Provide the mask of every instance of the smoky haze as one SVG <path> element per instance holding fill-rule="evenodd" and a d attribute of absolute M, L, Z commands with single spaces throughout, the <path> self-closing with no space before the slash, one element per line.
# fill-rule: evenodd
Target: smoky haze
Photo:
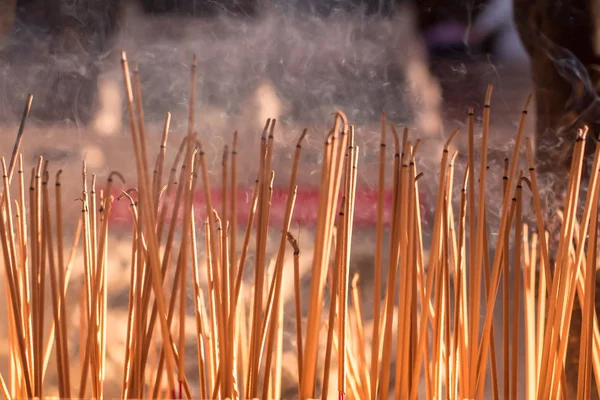
<path fill-rule="evenodd" d="M 253 182 L 260 131 L 268 118 L 277 118 L 276 141 L 278 162 L 276 182 L 285 183 L 296 138 L 304 127 L 309 129 L 299 184 L 317 184 L 323 139 L 331 125 L 333 111 L 342 110 L 356 127 L 357 143 L 361 146 L 359 183 L 375 187 L 378 164 L 380 121 L 381 112 L 400 130 L 405 126 L 411 127 L 411 140 L 421 139 L 418 159 L 426 176 L 421 186 L 435 185 L 443 138 L 456 128 L 463 130 L 456 143 L 465 155 L 467 106 L 474 106 L 479 119 L 486 84 L 495 84 L 492 124 L 499 123 L 502 129 L 493 129 L 490 147 L 498 146 L 503 154 L 512 143 L 525 93 L 505 89 L 501 67 L 489 61 L 473 65 L 465 61 L 441 60 L 436 68 L 447 87 L 442 108 L 440 86 L 430 71 L 426 53 L 409 8 L 398 7 L 390 16 L 371 14 L 349 2 L 332 2 L 329 10 L 318 9 L 316 1 L 274 0 L 263 5 L 253 17 L 232 16 L 224 12 L 207 18 L 192 18 L 179 15 L 151 16 L 143 13 L 135 3 L 128 3 L 109 51 L 102 53 L 56 51 L 57 46 L 46 32 L 16 23 L 15 33 L 3 39 L 0 62 L 0 125 L 18 125 L 27 93 L 34 93 L 34 104 L 29 124 L 33 126 L 67 126 L 69 135 L 76 135 L 83 146 L 91 138 L 128 137 L 119 51 L 125 50 L 132 66 L 139 65 L 149 143 L 158 143 L 166 112 L 172 112 L 170 147 L 186 132 L 190 85 L 190 64 L 194 53 L 198 59 L 196 125 L 207 150 L 209 166 L 217 178 L 223 146 L 230 143 L 233 130 L 239 130 L 242 149 L 251 149 L 252 157 L 244 160 L 241 180 Z M 132 154 L 128 148 L 111 148 L 105 167 L 127 172 L 129 167 L 118 154 Z M 504 154 L 494 156 L 490 173 L 500 188 Z M 392 160 L 392 139 L 388 133 L 388 160 Z M 44 139 L 51 141 L 55 138 L 49 134 Z M 457 166 L 465 162 L 459 157 Z"/>
<path fill-rule="evenodd" d="M 13 123 L 21 117 L 23 100 L 29 92 L 35 94 L 35 106 L 32 111 L 33 120 L 63 122 L 69 120 L 79 126 L 90 125 L 102 112 L 103 81 L 119 79 L 119 49 L 126 50 L 131 61 L 140 65 L 145 112 L 149 121 L 162 122 L 165 112 L 172 111 L 175 121 L 186 112 L 189 87 L 189 66 L 193 53 L 198 56 L 197 106 L 198 117 L 224 118 L 241 117 L 251 118 L 249 128 L 260 128 L 267 117 L 278 118 L 281 122 L 293 124 L 328 120 L 335 109 L 345 110 L 351 120 L 363 123 L 377 122 L 383 110 L 393 122 L 405 124 L 411 122 L 415 105 L 427 99 L 418 85 L 406 85 L 407 67 L 421 54 L 408 13 L 400 10 L 390 17 L 368 16 L 361 7 L 333 7 L 326 19 L 301 2 L 277 1 L 261 8 L 255 17 L 241 18 L 222 13 L 210 18 L 191 18 L 180 16 L 145 16 L 133 3 L 127 6 L 118 36 L 111 45 L 111 51 L 101 54 L 92 54 L 82 51 L 64 53 L 54 50 L 56 38 L 52 39 L 43 31 L 17 23 L 16 33 L 4 39 L 0 56 L 0 118 Z M 99 90 L 95 97 L 97 78 Z"/>

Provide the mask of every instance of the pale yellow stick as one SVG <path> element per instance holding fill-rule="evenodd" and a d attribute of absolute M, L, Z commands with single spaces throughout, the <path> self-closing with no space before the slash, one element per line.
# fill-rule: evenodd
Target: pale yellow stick
<path fill-rule="evenodd" d="M 541 363 L 543 350 L 546 316 L 547 308 L 546 309 L 547 291 L 547 285 L 546 276 L 542 271 L 539 276 L 540 281 L 538 293 L 537 325 L 536 340 L 537 347 L 536 348 L 536 377 L 540 374 L 542 367 Z M 544 231 L 544 235 L 541 241 L 548 243 L 549 239 L 549 233 Z M 535 382 L 536 384 L 536 395 L 539 389 L 539 380 L 536 378 Z"/>
<path fill-rule="evenodd" d="M 534 399 L 536 388 L 535 382 L 536 370 L 536 342 L 535 317 L 536 313 L 535 290 L 536 281 L 535 277 L 537 256 L 538 236 L 535 232 L 532 236 L 529 258 L 525 256 L 525 267 L 523 271 L 524 285 L 525 309 L 525 347 L 526 361 L 525 365 L 526 375 L 525 373 L 526 393 L 527 399 Z M 523 232 L 524 238 L 529 236 L 527 225 L 524 225 Z"/>
<path fill-rule="evenodd" d="M 518 358 L 519 354 L 519 322 L 521 285 L 520 281 L 522 260 L 521 262 L 522 228 L 522 176 L 517 185 L 516 196 L 515 238 L 514 243 L 515 248 L 513 268 L 514 272 L 513 305 L 512 338 L 512 362 L 510 396 L 511 400 L 517 400 L 517 392 L 519 381 L 519 362 Z"/>
<path fill-rule="evenodd" d="M 11 397 L 5 382 L 3 377 L 1 373 L 0 376 L 0 389 L 3 395 L 5 400 L 11 400 Z"/>
<path fill-rule="evenodd" d="M 582 322 L 580 347 L 579 374 L 577 396 L 579 398 L 591 398 L 591 372 L 593 341 L 593 317 L 595 313 L 596 283 L 597 232 L 598 224 L 598 193 L 593 191 L 593 198 L 591 207 L 592 211 L 586 273 L 585 282 L 584 304 L 582 308 Z"/>

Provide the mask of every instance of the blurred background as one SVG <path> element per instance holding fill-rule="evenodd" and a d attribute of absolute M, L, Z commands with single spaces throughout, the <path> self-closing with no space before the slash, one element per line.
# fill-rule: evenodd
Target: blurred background
<path fill-rule="evenodd" d="M 359 164 L 359 192 L 365 193 L 376 186 L 381 112 L 399 129 L 410 127 L 412 138 L 420 137 L 419 163 L 425 175 L 421 182 L 425 241 L 437 176 L 442 143 L 456 127 L 464 132 L 455 141 L 456 150 L 466 150 L 467 107 L 475 107 L 478 137 L 486 85 L 494 84 L 488 182 L 490 211 L 500 207 L 503 161 L 512 146 L 521 109 L 531 89 L 529 62 L 513 23 L 512 0 L 34 0 L 0 0 L 0 145 L 8 158 L 28 94 L 35 95 L 22 146 L 27 169 L 42 155 L 51 162 L 51 170 L 62 168 L 66 223 L 72 231 L 80 211 L 81 161 L 85 157 L 89 172 L 97 174 L 102 183 L 111 170 L 122 172 L 128 182 L 135 182 L 136 172 L 124 103 L 120 51 L 125 50 L 132 66 L 139 66 L 150 156 L 156 156 L 167 111 L 172 113 L 167 165 L 173 161 L 175 149 L 186 132 L 192 55 L 198 56 L 196 127 L 205 146 L 214 184 L 218 186 L 223 145 L 230 144 L 234 129 L 240 132 L 240 193 L 249 196 L 258 166 L 256 159 L 260 132 L 267 118 L 277 118 L 275 161 L 276 186 L 287 182 L 295 141 L 303 128 L 308 128 L 299 180 L 299 194 L 318 188 L 323 139 L 331 126 L 335 109 L 344 111 L 355 128 L 361 150 Z M 118 366 L 125 343 L 126 309 L 131 227 L 127 205 L 117 203 L 112 212 L 123 218 L 111 225 L 111 287 L 116 296 L 111 303 L 114 317 L 109 358 Z M 353 271 L 361 273 L 361 285 L 372 286 L 374 201 L 357 200 L 373 217 L 373 223 L 354 231 Z M 303 274 L 310 274 L 311 234 L 303 232 Z M 372 290 L 364 290 L 365 318 L 372 318 Z M 459 155 L 455 177 L 462 177 L 463 164 Z M 294 212 L 301 213 L 310 205 L 299 203 Z M 117 394 L 119 369 L 115 368 L 115 390 Z M 530 119 L 526 128 L 531 136 L 533 124 Z M 490 215 L 489 226 L 495 226 L 494 215 Z M 286 347 L 294 344 L 286 335 Z"/>
<path fill-rule="evenodd" d="M 255 145 L 266 118 L 277 118 L 280 129 L 278 144 L 285 148 L 307 126 L 317 149 L 329 125 L 332 112 L 340 108 L 354 125 L 364 149 L 362 183 L 370 185 L 368 165 L 376 167 L 381 113 L 386 112 L 389 121 L 400 127 L 407 126 L 422 140 L 421 163 L 437 166 L 442 142 L 453 129 L 465 127 L 468 107 L 475 107 L 479 119 L 486 86 L 494 84 L 491 149 L 509 149 L 523 103 L 531 88 L 528 60 L 513 23 L 512 0 L 48 0 L 0 0 L 0 132 L 12 132 L 0 136 L 10 147 L 28 94 L 35 94 L 26 137 L 26 162 L 34 162 L 40 154 L 64 169 L 77 164 L 84 154 L 92 170 L 101 174 L 117 168 L 127 174 L 134 171 L 124 109 L 120 51 L 125 49 L 132 64 L 139 65 L 144 101 L 144 110 L 151 142 L 160 138 L 166 112 L 172 112 L 171 136 L 177 142 L 187 127 L 189 68 L 193 53 L 198 56 L 196 127 L 213 150 L 213 165 L 218 165 L 224 143 L 230 142 L 233 130 L 240 130 L 240 140 L 249 146 Z M 251 184 L 255 165 L 248 165 L 249 176 L 239 177 Z M 460 149 L 466 137 L 461 134 L 455 145 Z"/>
<path fill-rule="evenodd" d="M 91 130 L 108 135 L 120 132 L 123 114 L 118 80 L 119 52 L 123 48 L 140 66 L 148 118 L 162 120 L 165 111 L 177 112 L 187 92 L 186 69 L 192 54 L 198 54 L 201 76 L 198 84 L 199 104 L 212 124 L 214 113 L 229 117 L 255 115 L 259 128 L 268 116 L 290 121 L 321 119 L 337 106 L 362 122 L 378 118 L 382 110 L 399 123 L 416 123 L 425 135 L 435 135 L 447 121 L 464 120 L 465 107 L 480 103 L 487 83 L 506 85 L 504 105 L 511 103 L 510 93 L 523 84 L 522 80 L 502 78 L 527 75 L 521 67 L 528 61 L 515 29 L 512 16 L 512 0 L 74 0 L 2 0 L 0 15 L 0 121 L 11 123 L 19 119 L 27 93 L 32 92 L 36 97 L 32 111 L 33 121 L 66 124 L 72 128 Z M 248 111 L 249 107 L 268 107 L 257 113 Z"/>

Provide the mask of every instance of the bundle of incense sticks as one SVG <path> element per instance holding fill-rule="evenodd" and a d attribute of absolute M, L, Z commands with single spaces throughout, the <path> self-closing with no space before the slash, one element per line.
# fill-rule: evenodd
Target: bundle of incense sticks
<path fill-rule="evenodd" d="M 302 254 L 290 227 L 297 193 L 296 176 L 302 162 L 302 145 L 306 130 L 298 137 L 278 244 L 274 254 L 267 253 L 272 189 L 275 120 L 267 120 L 256 156 L 259 167 L 245 227 L 238 225 L 237 132 L 223 162 L 220 203 L 214 203 L 201 134 L 194 131 L 196 61 L 192 62 L 188 131 L 169 170 L 165 165 L 169 126 L 169 114 L 153 166 L 150 162 L 138 70 L 131 73 L 125 53 L 121 54 L 128 113 L 138 178 L 134 189 L 115 193 L 113 182 L 120 174 L 109 174 L 106 186 L 98 192 L 96 178 L 82 169 L 82 211 L 70 256 L 65 259 L 60 173 L 56 172 L 54 196 L 50 193 L 51 167 L 41 158 L 31 172 L 27 199 L 25 170 L 19 152 L 24 123 L 31 104 L 30 96 L 9 166 L 2 160 L 4 190 L 1 195 L 0 232 L 5 281 L 10 351 L 8 375 L 0 377 L 2 395 L 7 399 L 57 395 L 61 398 L 105 398 L 108 302 L 107 263 L 112 205 L 118 198 L 129 202 L 132 225 L 128 318 L 120 397 L 132 399 L 178 398 L 249 399 L 282 397 L 283 276 L 293 276 L 294 292 L 297 395 L 300 399 L 327 398 L 332 392 L 349 399 L 480 399 L 484 397 L 517 399 L 518 388 L 524 386 L 527 399 L 590 398 L 600 378 L 600 335 L 595 307 L 600 148 L 596 148 L 586 198 L 579 198 L 587 130 L 579 132 L 574 149 L 558 247 L 549 249 L 530 139 L 523 136 L 529 98 L 525 102 L 511 158 L 505 163 L 502 200 L 496 236 L 489 235 L 486 194 L 491 87 L 486 92 L 481 143 L 476 149 L 473 108 L 468 113 L 468 160 L 463 177 L 454 180 L 456 154 L 448 151 L 457 131 L 449 137 L 441 156 L 430 249 L 424 248 L 418 172 L 419 143 L 406 128 L 401 135 L 382 115 L 373 275 L 374 279 L 373 329 L 368 333 L 357 273 L 350 283 L 352 241 L 355 213 L 359 151 L 354 129 L 342 112 L 335 113 L 332 129 L 323 136 L 322 168 L 312 254 Z M 80 304 L 66 304 L 65 295 L 73 268 L 83 268 Z M 582 310 L 577 355 L 566 354 L 573 310 Z M 302 298 L 299 268 L 301 256 L 311 260 L 309 297 Z M 79 309 L 78 343 L 69 342 L 67 317 L 75 307 Z M 533 198 L 536 227 L 524 224 L 523 203 Z M 57 393 L 49 393 L 43 379 L 53 367 L 58 373 Z M 494 335 L 494 310 L 500 306 L 504 312 L 502 336 Z M 568 380 L 564 365 L 577 356 L 577 381 Z M 389 222 L 384 219 L 386 189 L 393 193 Z M 197 358 L 197 370 L 191 378 L 185 367 L 187 357 Z M 529 170 L 518 172 L 518 158 L 525 147 Z M 196 189 L 204 193 L 203 209 L 193 206 Z M 186 309 L 194 309 L 195 326 L 186 328 Z M 11 180 L 17 164 L 18 194 L 11 194 Z M 74 266 L 73 253 L 83 252 L 83 265 Z M 186 343 L 186 329 L 194 331 L 195 343 Z M 525 365 L 520 364 L 519 346 L 525 346 Z M 459 201 L 452 198 L 455 185 L 461 187 Z M 255 272 L 250 282 L 243 280 L 246 269 Z M 237 243 L 237 230 L 244 231 L 243 243 Z M 392 174 L 392 187 L 385 187 L 386 175 Z M 308 302 L 308 314 L 302 315 L 302 302 Z M 334 368 L 337 372 L 337 383 L 329 379 Z M 74 348 L 78 348 L 79 360 L 73 361 Z M 44 303 L 50 290 L 51 307 Z M 482 152 L 477 166 L 474 152 Z M 253 237 L 255 255 L 249 257 Z M 389 249 L 382 244 L 389 235 Z M 272 256 L 272 271 L 266 270 Z"/>

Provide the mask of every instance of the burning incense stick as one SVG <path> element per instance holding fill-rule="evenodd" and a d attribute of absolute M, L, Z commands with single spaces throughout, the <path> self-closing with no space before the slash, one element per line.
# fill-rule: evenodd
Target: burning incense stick
<path fill-rule="evenodd" d="M 402 137 L 382 113 L 376 198 L 375 224 L 373 321 L 365 320 L 362 293 L 352 259 L 360 192 L 359 137 L 343 112 L 337 112 L 324 140 L 320 181 L 308 293 L 302 292 L 299 244 L 290 231 L 302 188 L 297 177 L 302 167 L 301 151 L 306 129 L 299 135 L 291 165 L 281 225 L 272 230 L 277 121 L 266 120 L 258 150 L 258 174 L 248 201 L 247 224 L 241 223 L 239 156 L 243 150 L 236 130 L 230 144 L 224 145 L 217 182 L 212 182 L 201 132 L 196 133 L 195 98 L 197 74 L 195 58 L 191 66 L 188 129 L 177 150 L 167 181 L 163 181 L 171 115 L 167 112 L 155 162 L 150 163 L 138 67 L 131 74 L 125 53 L 121 56 L 137 176 L 136 185 L 122 191 L 115 187 L 116 172 L 111 173 L 102 188 L 83 162 L 81 171 L 82 209 L 69 258 L 65 259 L 61 170 L 56 175 L 55 191 L 48 189 L 52 166 L 42 157 L 31 170 L 29 195 L 26 199 L 23 159 L 18 150 L 31 100 L 30 95 L 10 163 L 2 159 L 3 178 L 0 220 L 0 241 L 4 265 L 10 354 L 8 375 L 0 376 L 0 390 L 5 398 L 41 397 L 49 394 L 45 382 L 50 371 L 57 371 L 56 391 L 60 397 L 107 397 L 109 293 L 108 281 L 111 214 L 124 198 L 131 225 L 129 286 L 124 356 L 119 385 L 122 398 L 279 398 L 285 391 L 285 301 L 294 306 L 294 346 L 297 392 L 301 399 L 327 398 L 331 389 L 340 399 L 385 398 L 393 391 L 395 398 L 424 398 L 481 399 L 489 388 L 493 398 L 516 399 L 523 385 L 527 399 L 557 398 L 571 392 L 589 398 L 600 379 L 600 331 L 596 314 L 598 211 L 600 188 L 600 147 L 596 148 L 585 201 L 581 192 L 587 128 L 581 131 L 575 144 L 557 248 L 549 248 L 531 142 L 525 135 L 525 120 L 531 97 L 526 98 L 511 157 L 505 159 L 500 209 L 486 196 L 493 176 L 488 161 L 492 86 L 485 92 L 480 161 L 476 166 L 475 110 L 470 108 L 467 116 L 468 151 L 463 177 L 455 179 L 460 159 L 449 147 L 459 131 L 449 137 L 440 156 L 437 195 L 431 222 L 422 214 L 419 181 L 430 177 L 430 171 L 419 171 L 419 140 L 405 128 Z M 577 382 L 569 382 L 565 369 L 574 307 L 582 308 Z M 66 300 L 75 253 L 81 251 L 83 277 L 78 305 Z M 79 306 L 79 363 L 74 363 L 68 315 Z M 496 302 L 502 302 L 504 328 L 500 337 L 493 327 Z M 524 203 L 531 195 L 536 226 L 525 225 Z M 18 195 L 11 196 L 11 177 L 18 160 Z M 388 128 L 394 139 L 394 157 L 390 162 L 386 153 Z M 525 147 L 528 174 L 518 171 L 521 147 Z M 424 223 L 431 227 L 431 245 L 424 249 Z M 71 367 L 77 365 L 78 386 L 74 386 Z M 253 266 L 253 279 L 244 281 L 245 271 Z M 268 243 L 274 235 L 280 240 L 273 251 Z M 284 289 L 288 276 L 294 289 L 288 294 Z M 198 191 L 204 201 L 202 208 L 194 203 Z M 499 215 L 498 226 L 492 226 L 491 212 Z M 525 365 L 520 364 L 521 346 L 525 347 Z M 497 365 L 500 351 L 504 356 L 504 366 Z M 330 381 L 337 367 L 337 387 Z M 385 201 L 386 193 L 392 193 L 390 208 Z M 239 245 L 236 236 L 243 231 L 245 236 Z M 387 276 L 382 264 L 387 251 Z M 502 280 L 502 300 L 497 299 Z M 220 193 L 220 205 L 212 196 Z M 194 345 L 196 355 L 186 352 Z M 309 305 L 303 316 L 302 303 Z M 198 369 L 190 375 L 189 365 Z M 383 247 L 389 234 L 389 248 Z"/>

